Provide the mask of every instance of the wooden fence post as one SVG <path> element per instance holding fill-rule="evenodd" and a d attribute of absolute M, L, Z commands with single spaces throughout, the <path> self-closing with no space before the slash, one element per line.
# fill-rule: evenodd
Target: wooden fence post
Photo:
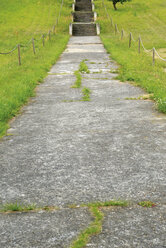
<path fill-rule="evenodd" d="M 129 40 L 129 47 L 130 49 L 131 45 L 132 36 L 130 31 Z"/>

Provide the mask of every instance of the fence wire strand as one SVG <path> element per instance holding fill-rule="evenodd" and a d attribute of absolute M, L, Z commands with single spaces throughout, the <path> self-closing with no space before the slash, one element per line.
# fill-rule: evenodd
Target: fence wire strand
<path fill-rule="evenodd" d="M 126 37 L 128 36 L 126 31 L 123 29 L 122 28 L 123 34 L 123 36 Z"/>
<path fill-rule="evenodd" d="M 42 40 L 43 36 L 43 35 L 38 39 L 35 38 L 34 41 L 38 41 Z M 31 40 L 32 42 L 32 39 Z"/>
<path fill-rule="evenodd" d="M 32 38 L 25 44 L 20 44 L 20 47 L 24 47 L 22 48 L 28 47 L 31 42 L 32 42 Z"/>
<path fill-rule="evenodd" d="M 146 53 L 152 52 L 153 50 L 153 48 L 149 50 L 146 49 L 143 43 L 141 36 L 140 37 L 140 41 L 143 48 Z"/>
<path fill-rule="evenodd" d="M 131 32 L 131 37 L 133 42 L 137 42 L 136 41 L 134 38 L 132 33 Z"/>
<path fill-rule="evenodd" d="M 0 52 L 1 55 L 6 55 L 11 53 L 17 49 L 18 45 L 16 45 L 15 48 L 14 47 L 11 51 L 7 52 Z"/>
<path fill-rule="evenodd" d="M 154 47 L 155 51 L 155 52 L 157 55 L 161 60 L 166 62 L 166 59 L 162 58 L 159 54 L 155 48 Z"/>
<path fill-rule="evenodd" d="M 117 33 L 121 33 L 120 32 L 118 28 L 118 25 L 116 26 L 117 28 Z"/>

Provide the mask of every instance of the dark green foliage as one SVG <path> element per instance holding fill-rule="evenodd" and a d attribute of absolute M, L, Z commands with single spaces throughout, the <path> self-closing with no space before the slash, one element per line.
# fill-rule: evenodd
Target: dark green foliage
<path fill-rule="evenodd" d="M 116 4 L 119 3 L 123 4 L 124 2 L 128 2 L 132 0 L 108 0 L 113 2 L 114 9 L 117 10 Z"/>

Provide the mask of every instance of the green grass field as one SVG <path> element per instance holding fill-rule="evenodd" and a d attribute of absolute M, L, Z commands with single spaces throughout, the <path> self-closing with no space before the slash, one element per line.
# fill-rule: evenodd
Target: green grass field
<path fill-rule="evenodd" d="M 101 38 L 107 50 L 111 55 L 112 58 L 117 61 L 120 66 L 118 78 L 122 81 L 133 81 L 138 85 L 145 89 L 147 92 L 152 94 L 151 98 L 155 100 L 158 110 L 166 114 L 166 62 L 160 61 L 156 56 L 156 62 L 155 66 L 152 66 L 152 53 L 147 54 L 141 48 L 141 54 L 138 54 L 138 38 L 140 34 L 147 50 L 155 47 L 156 49 L 163 58 L 166 58 L 166 20 L 165 16 L 166 12 L 166 2 L 162 0 L 153 0 L 149 1 L 141 0 L 134 0 L 123 5 L 119 4 L 117 5 L 118 11 L 113 10 L 112 1 L 104 0 L 109 16 L 112 17 L 114 24 L 118 25 L 119 33 L 115 36 L 115 28 L 111 26 L 111 23 L 107 16 L 101 0 L 96 0 L 95 2 L 96 10 L 98 14 L 98 21 L 101 26 Z M 136 42 L 132 42 L 132 46 L 129 50 L 129 34 L 131 31 Z M 123 40 L 121 40 L 121 30 L 125 29 L 125 36 Z"/>
<path fill-rule="evenodd" d="M 32 44 L 31 41 L 28 47 L 21 48 L 21 55 L 22 65 L 18 67 L 18 60 L 17 49 L 12 54 L 6 55 L 0 55 L 0 136 L 4 135 L 8 126 L 7 124 L 10 119 L 17 114 L 21 106 L 27 101 L 29 97 L 34 95 L 34 89 L 38 83 L 40 83 L 46 75 L 52 64 L 54 64 L 66 45 L 69 37 L 68 32 L 69 23 L 71 22 L 71 3 L 69 0 L 65 0 L 63 6 L 61 15 L 55 34 L 51 36 L 51 41 L 48 40 L 48 36 L 45 40 L 45 46 L 43 49 L 42 40 L 35 41 L 36 55 L 33 54 Z M 61 0 L 1 0 L 0 29 L 0 52 L 7 52 L 13 48 L 19 43 L 24 45 L 33 37 L 39 40 L 42 34 L 46 35 L 53 27 L 56 23 L 61 4 Z"/>

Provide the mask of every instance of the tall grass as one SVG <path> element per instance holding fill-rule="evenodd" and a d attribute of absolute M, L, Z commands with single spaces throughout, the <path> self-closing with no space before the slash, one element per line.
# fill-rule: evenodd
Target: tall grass
<path fill-rule="evenodd" d="M 166 113 L 166 74 L 165 70 L 166 66 L 166 62 L 163 62 L 157 59 L 155 66 L 152 66 L 152 53 L 148 55 L 141 48 L 141 54 L 138 54 L 138 38 L 140 34 L 146 48 L 150 49 L 154 46 L 164 58 L 166 55 L 161 48 L 166 48 L 166 35 L 165 37 L 166 20 L 165 16 L 166 10 L 166 3 L 162 0 L 150 0 L 152 1 L 137 0 L 118 6 L 118 11 L 114 11 L 111 2 L 105 0 L 105 4 L 107 8 L 109 15 L 112 16 L 114 23 L 118 24 L 119 32 L 123 28 L 126 32 L 126 36 L 121 42 L 120 34 L 115 35 L 114 27 L 111 27 L 110 22 L 108 19 L 101 0 L 97 0 L 95 5 L 96 5 L 99 18 L 98 19 L 101 26 L 101 38 L 106 48 L 111 55 L 111 57 L 119 63 L 120 69 L 119 79 L 123 81 L 134 81 L 148 92 L 153 94 L 153 98 L 156 102 L 159 111 Z M 132 46 L 129 50 L 129 39 L 128 34 L 132 32 L 136 42 L 132 42 Z"/>
<path fill-rule="evenodd" d="M 7 127 L 8 120 L 15 116 L 22 105 L 26 102 L 29 97 L 34 95 L 34 89 L 38 83 L 40 83 L 46 75 L 52 64 L 56 62 L 57 59 L 64 49 L 68 41 L 69 36 L 68 33 L 68 26 L 71 20 L 71 3 L 69 0 L 65 0 L 58 26 L 55 35 L 52 35 L 51 41 L 46 40 L 44 49 L 42 45 L 42 41 L 35 42 L 36 50 L 36 55 L 33 54 L 32 45 L 31 43 L 29 47 L 21 48 L 21 53 L 22 65 L 18 67 L 17 51 L 9 55 L 0 55 L 0 136 L 4 135 L 8 126 Z M 56 23 L 60 8 L 61 0 L 5 0 L 1 0 L 0 29 L 0 52 L 10 51 L 17 43 L 25 44 L 33 37 L 37 39 L 41 37 L 42 34 L 46 34 Z"/>

